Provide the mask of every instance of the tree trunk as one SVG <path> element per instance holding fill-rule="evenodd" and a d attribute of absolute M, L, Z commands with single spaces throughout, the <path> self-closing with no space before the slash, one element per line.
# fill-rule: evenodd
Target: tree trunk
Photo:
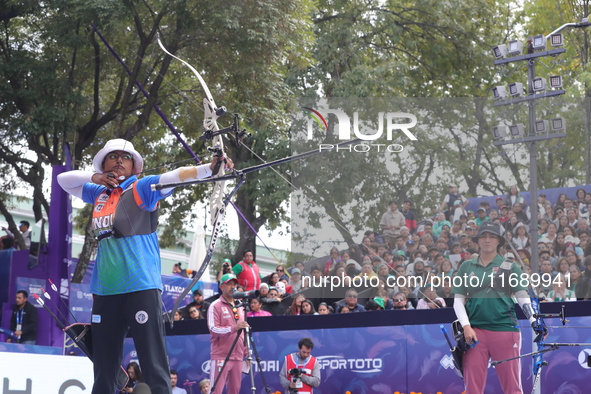
<path fill-rule="evenodd" d="M 241 261 L 245 250 L 251 250 L 256 262 L 256 235 L 245 221 L 240 216 L 238 220 L 240 238 L 238 245 L 233 257 L 233 261 Z M 235 205 L 246 219 L 252 226 L 257 233 L 263 224 L 267 218 L 255 217 L 255 204 L 249 197 L 245 189 L 241 189 L 237 192 Z"/>
<path fill-rule="evenodd" d="M 27 248 L 23 237 L 20 231 L 17 227 L 13 217 L 9 212 L 6 206 L 2 200 L 0 200 L 0 212 L 6 219 L 9 225 L 8 230 L 13 234 L 15 238 L 15 242 L 18 246 L 20 250 L 27 250 Z"/>
<path fill-rule="evenodd" d="M 90 261 L 95 251 L 96 243 L 94 235 L 92 231 L 92 216 L 89 216 L 85 229 L 85 239 L 82 251 L 78 257 L 78 263 L 76 267 L 75 271 L 71 280 L 72 283 L 81 283 L 87 270 Z"/>

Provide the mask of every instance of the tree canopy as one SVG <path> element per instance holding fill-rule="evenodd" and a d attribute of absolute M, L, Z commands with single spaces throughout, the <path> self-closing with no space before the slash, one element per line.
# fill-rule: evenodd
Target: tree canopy
<path fill-rule="evenodd" d="M 361 229 L 376 228 L 388 199 L 412 198 L 420 215 L 430 214 L 441 198 L 441 189 L 452 180 L 462 186 L 466 195 L 503 194 L 511 184 L 527 189 L 529 172 L 525 148 L 495 148 L 489 133 L 500 117 L 519 122 L 525 111 L 501 113 L 490 104 L 490 88 L 509 79 L 496 73 L 489 47 L 514 37 L 524 40 L 531 34 L 547 33 L 565 22 L 580 20 L 588 12 L 588 1 L 528 2 L 522 5 L 507 1 L 478 0 L 474 2 L 345 0 L 296 1 L 260 0 L 205 2 L 199 0 L 123 2 L 98 0 L 85 2 L 58 0 L 45 2 L 7 1 L 0 3 L 0 56 L 0 173 L 7 187 L 0 194 L 0 211 L 8 218 L 7 195 L 20 186 L 30 190 L 36 220 L 49 210 L 48 193 L 44 188 L 48 165 L 64 164 L 64 143 L 71 147 L 75 168 L 88 168 L 94 154 L 111 138 L 125 138 L 137 145 L 145 156 L 146 169 L 157 174 L 161 166 L 189 158 L 153 108 L 160 107 L 196 154 L 206 156 L 206 144 L 198 139 L 202 132 L 202 87 L 186 67 L 163 53 L 155 42 L 158 33 L 169 50 L 195 66 L 204 77 L 217 103 L 238 114 L 252 137 L 241 146 L 227 138 L 228 155 L 240 168 L 283 157 L 311 146 L 302 143 L 298 117 L 305 99 L 329 98 L 331 105 L 355 107 L 367 127 L 376 127 L 378 107 L 389 113 L 394 105 L 401 112 L 419 111 L 422 127 L 417 132 L 418 142 L 406 141 L 404 154 L 322 156 L 250 175 L 234 203 L 256 230 L 276 228 L 291 218 L 303 221 L 293 241 L 306 243 L 306 226 L 317 227 L 322 220 L 334 221 L 340 239 L 350 243 Z M 539 108 L 540 116 L 569 116 L 568 137 L 557 147 L 555 141 L 541 144 L 538 158 L 541 189 L 585 182 L 585 153 L 580 149 L 582 139 L 589 139 L 581 107 L 589 120 L 588 101 L 575 101 L 589 96 L 587 30 L 565 32 L 567 51 L 553 70 L 538 67 L 539 74 L 562 73 L 568 95 L 577 98 Z M 162 245 L 172 245 L 194 218 L 194 203 L 208 199 L 208 187 L 181 188 L 161 205 L 167 218 Z M 233 258 L 238 261 L 243 249 L 254 249 L 256 235 L 240 220 L 240 239 Z M 101 32 L 131 71 L 130 77 L 100 39 L 93 26 Z M 315 135 L 315 142 L 335 143 L 336 135 Z M 90 258 L 93 241 L 89 235 L 82 260 Z M 222 128 L 232 122 L 231 114 L 219 119 Z M 150 96 L 145 98 L 136 83 L 143 85 Z"/>

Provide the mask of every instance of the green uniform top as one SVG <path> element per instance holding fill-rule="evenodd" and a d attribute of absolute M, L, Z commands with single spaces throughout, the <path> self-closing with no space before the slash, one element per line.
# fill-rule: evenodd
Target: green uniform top
<path fill-rule="evenodd" d="M 490 288 L 491 274 L 496 273 L 505 259 L 498 254 L 485 268 L 479 262 L 479 258 L 466 261 L 460 267 L 457 275 L 461 280 L 456 279 L 451 293 L 464 295 L 468 297 L 465 307 L 469 318 L 471 327 L 484 329 L 492 331 L 519 331 L 515 310 L 515 304 L 512 298 L 503 292 Z M 504 287 L 510 288 L 512 294 L 521 290 L 528 290 L 522 284 L 522 270 L 517 264 L 511 263 L 511 271 L 509 277 L 505 276 Z M 510 279 L 515 282 L 516 286 L 509 286 Z"/>
<path fill-rule="evenodd" d="M 479 217 L 478 216 L 475 220 L 477 226 L 480 227 L 482 224 L 483 223 L 487 221 L 490 221 L 490 219 L 487 215 L 486 217 L 482 219 Z"/>

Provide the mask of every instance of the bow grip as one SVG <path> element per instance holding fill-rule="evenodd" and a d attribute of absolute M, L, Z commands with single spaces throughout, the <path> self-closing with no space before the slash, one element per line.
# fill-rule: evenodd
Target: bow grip
<path fill-rule="evenodd" d="M 214 167 L 212 171 L 212 175 L 214 176 L 218 175 L 220 168 L 223 162 L 224 164 L 226 163 L 226 159 L 225 158 L 222 160 L 218 160 Z"/>

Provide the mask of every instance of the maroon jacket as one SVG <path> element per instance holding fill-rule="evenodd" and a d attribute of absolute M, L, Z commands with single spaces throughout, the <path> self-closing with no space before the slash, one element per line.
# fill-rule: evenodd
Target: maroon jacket
<path fill-rule="evenodd" d="M 224 360 L 229 352 L 236 335 L 238 322 L 245 321 L 243 307 L 238 308 L 236 313 L 233 310 L 233 306 L 227 302 L 223 296 L 221 296 L 210 305 L 207 314 L 208 326 L 211 337 L 211 354 L 210 358 L 213 360 Z M 234 348 L 229 360 L 235 360 L 242 361 L 247 354 L 247 349 L 244 343 L 244 333 L 242 333 Z M 237 313 L 239 318 L 236 321 L 235 314 Z"/>

